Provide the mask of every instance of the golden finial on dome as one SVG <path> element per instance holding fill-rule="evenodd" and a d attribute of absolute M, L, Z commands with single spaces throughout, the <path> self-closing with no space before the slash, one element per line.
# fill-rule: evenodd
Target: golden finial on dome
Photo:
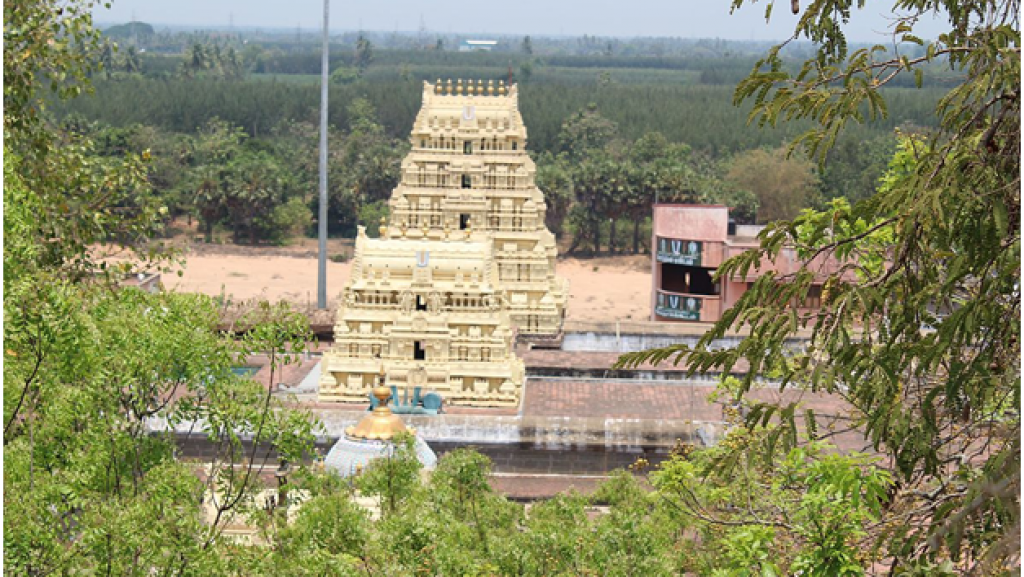
<path fill-rule="evenodd" d="M 501 95 L 505 95 L 506 93 L 506 89 L 504 81 L 499 81 L 498 94 Z"/>
<path fill-rule="evenodd" d="M 490 95 L 494 95 L 494 89 L 493 80 L 489 80 L 488 82 L 487 89 L 487 94 Z"/>
<path fill-rule="evenodd" d="M 434 86 L 434 93 L 439 95 L 442 91 L 442 83 L 440 79 L 438 78 Z"/>
<path fill-rule="evenodd" d="M 463 92 L 463 83 L 461 78 L 457 79 L 456 92 L 457 95 L 461 95 Z"/>
<path fill-rule="evenodd" d="M 389 440 L 399 433 L 408 432 L 415 435 L 415 430 L 406 427 L 402 420 L 392 412 L 388 405 L 392 395 L 391 391 L 385 384 L 386 373 L 382 362 L 380 370 L 378 386 L 374 387 L 371 393 L 378 403 L 371 413 L 362 418 L 356 425 L 347 427 L 344 432 L 349 438 L 368 440 Z"/>
<path fill-rule="evenodd" d="M 386 217 L 382 216 L 380 218 L 379 234 L 380 238 L 385 238 L 387 235 Z"/>
<path fill-rule="evenodd" d="M 391 395 L 391 391 L 382 383 L 375 387 L 372 391 L 373 396 L 377 399 L 380 405 L 386 407 L 390 399 Z M 382 380 L 384 377 L 382 374 Z"/>
<path fill-rule="evenodd" d="M 446 83 L 446 89 L 445 89 L 447 94 L 452 94 L 452 80 L 449 78 Z"/>

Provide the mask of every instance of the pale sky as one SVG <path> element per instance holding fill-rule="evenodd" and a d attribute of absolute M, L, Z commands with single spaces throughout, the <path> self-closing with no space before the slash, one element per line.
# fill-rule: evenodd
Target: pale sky
<path fill-rule="evenodd" d="M 730 0 L 514 0 L 510 2 L 490 2 L 483 0 L 381 0 L 359 3 L 333 0 L 331 4 L 331 31 L 418 31 L 422 25 L 432 32 L 516 35 L 524 34 L 580 36 L 584 34 L 621 37 L 660 36 L 746 40 L 779 40 L 789 35 L 796 21 L 786 0 L 777 0 L 771 24 L 764 22 L 764 0 L 745 7 L 729 16 Z M 226 28 L 231 22 L 236 27 L 293 28 L 317 29 L 321 26 L 322 0 L 114 0 L 111 10 L 100 7 L 93 12 L 99 24 L 123 23 L 134 19 L 155 25 L 197 26 Z M 885 42 L 891 15 L 881 3 L 869 2 L 867 9 L 857 12 L 847 29 L 849 40 L 856 42 Z M 941 22 L 927 21 L 920 24 L 919 37 L 932 38 L 941 30 Z"/>

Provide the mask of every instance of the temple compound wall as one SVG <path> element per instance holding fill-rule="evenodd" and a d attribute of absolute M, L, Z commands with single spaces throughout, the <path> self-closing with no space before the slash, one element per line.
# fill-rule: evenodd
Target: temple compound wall
<path fill-rule="evenodd" d="M 517 333 L 540 336 L 561 334 L 568 285 L 554 274 L 557 253 L 553 235 L 544 227 L 546 207 L 542 192 L 534 185 L 535 165 L 525 152 L 526 134 L 518 108 L 516 87 L 449 80 L 445 85 L 424 83 L 423 104 L 411 132 L 412 150 L 402 163 L 401 181 L 390 197 L 390 226 L 380 225 L 380 239 L 370 239 L 360 227 L 350 281 L 345 289 L 335 328 L 335 343 L 321 364 L 320 401 L 365 402 L 382 366 L 389 384 L 401 389 L 439 392 L 450 404 L 485 406 L 516 406 L 520 401 L 524 376 L 524 365 L 512 352 Z"/>

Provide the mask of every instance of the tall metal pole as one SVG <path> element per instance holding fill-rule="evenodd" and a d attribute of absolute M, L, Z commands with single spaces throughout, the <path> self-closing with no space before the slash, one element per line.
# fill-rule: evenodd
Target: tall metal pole
<path fill-rule="evenodd" d="M 321 95 L 319 161 L 319 207 L 318 226 L 319 240 L 317 300 L 318 309 L 327 309 L 326 265 L 327 259 L 327 161 L 328 92 L 329 44 L 328 30 L 329 26 L 329 0 L 324 0 L 323 7 L 323 36 L 321 86 Z"/>

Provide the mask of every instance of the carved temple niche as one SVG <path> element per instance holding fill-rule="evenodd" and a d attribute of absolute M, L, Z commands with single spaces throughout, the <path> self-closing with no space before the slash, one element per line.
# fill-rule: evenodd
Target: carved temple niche
<path fill-rule="evenodd" d="M 336 371 L 328 371 L 328 374 L 333 378 L 333 382 L 328 385 L 331 389 L 335 390 L 340 389 L 344 387 L 346 383 L 346 375 L 344 372 Z"/>
<path fill-rule="evenodd" d="M 487 394 L 489 391 L 489 379 L 485 378 L 475 378 L 473 381 L 473 392 L 477 394 Z"/>
<path fill-rule="evenodd" d="M 365 382 L 361 373 L 351 373 L 347 375 L 347 379 L 346 388 L 353 390 L 360 391 L 365 388 Z"/>

